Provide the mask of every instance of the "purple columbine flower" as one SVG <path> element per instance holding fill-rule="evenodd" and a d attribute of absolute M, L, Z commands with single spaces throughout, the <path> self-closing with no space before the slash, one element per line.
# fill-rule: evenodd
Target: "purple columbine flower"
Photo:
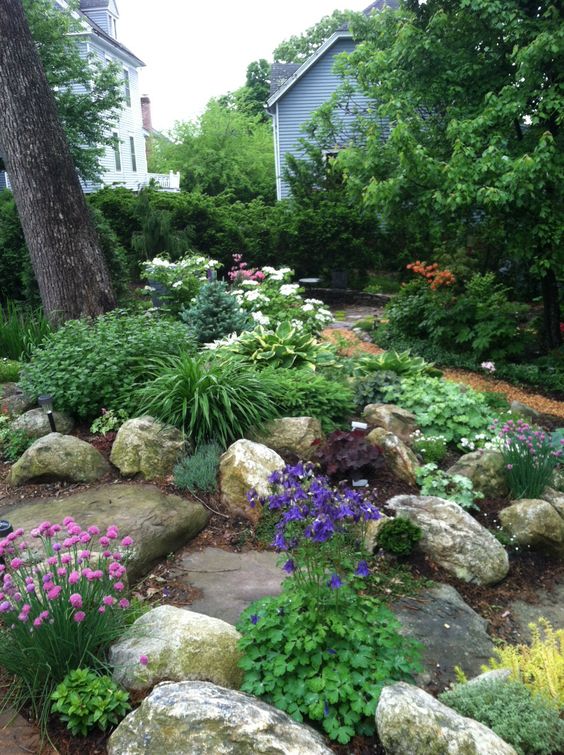
<path fill-rule="evenodd" d="M 259 616 L 257 614 L 253 614 L 250 616 L 250 620 L 253 625 L 255 625 L 257 624 L 259 620 Z"/>
<path fill-rule="evenodd" d="M 288 559 L 283 566 L 283 570 L 290 574 L 294 572 L 296 568 L 293 559 Z"/>
<path fill-rule="evenodd" d="M 365 577 L 369 576 L 370 572 L 367 562 L 365 560 L 361 560 L 358 564 L 354 574 L 361 577 Z"/>
<path fill-rule="evenodd" d="M 333 574 L 327 584 L 332 589 L 339 589 L 343 584 L 342 580 L 340 578 L 337 574 Z"/>

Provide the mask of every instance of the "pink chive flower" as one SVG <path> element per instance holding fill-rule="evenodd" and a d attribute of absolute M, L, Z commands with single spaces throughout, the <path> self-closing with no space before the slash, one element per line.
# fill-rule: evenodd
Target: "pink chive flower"
<path fill-rule="evenodd" d="M 59 577 L 63 577 L 66 575 L 67 571 L 65 567 L 61 567 L 57 568 L 57 574 Z"/>
<path fill-rule="evenodd" d="M 125 536 L 121 541 L 121 545 L 124 547 L 128 547 L 132 545 L 133 545 L 133 539 L 129 536 Z"/>
<path fill-rule="evenodd" d="M 119 602 L 119 606 L 123 609 L 124 609 L 128 608 L 130 604 L 128 600 L 125 598 L 121 598 Z"/>
<path fill-rule="evenodd" d="M 139 658 L 139 663 L 144 666 L 147 666 L 148 664 L 148 657 L 145 655 L 141 655 Z"/>
<path fill-rule="evenodd" d="M 101 614 L 104 614 L 106 611 L 106 607 L 103 605 L 102 605 L 98 608 L 98 612 Z"/>
<path fill-rule="evenodd" d="M 93 525 L 90 525 L 92 526 L 89 526 L 87 531 L 92 535 L 95 536 L 100 534 L 100 530 L 97 526 Z"/>
<path fill-rule="evenodd" d="M 18 558 L 14 558 L 10 563 L 11 568 L 15 569 L 13 570 L 18 570 L 24 563 L 23 559 Z"/>
<path fill-rule="evenodd" d="M 49 617 L 49 611 L 45 610 L 39 614 L 39 617 L 43 620 L 47 620 Z"/>
<path fill-rule="evenodd" d="M 64 564 L 68 564 L 71 562 L 72 558 L 70 554 L 66 553 L 61 556 L 61 562 Z"/>
<path fill-rule="evenodd" d="M 118 592 L 121 592 L 125 587 L 124 583 L 120 581 L 116 581 L 114 585 L 114 590 Z"/>
<path fill-rule="evenodd" d="M 49 600 L 53 600 L 57 599 L 62 591 L 62 587 L 58 585 L 57 586 L 53 586 L 47 593 L 47 597 Z"/>
<path fill-rule="evenodd" d="M 106 547 L 110 545 L 110 541 L 109 537 L 105 536 L 101 536 L 103 537 L 100 537 L 99 542 L 101 546 Z"/>
<path fill-rule="evenodd" d="M 112 606 L 115 602 L 115 598 L 111 596 L 107 595 L 109 596 L 104 596 L 102 601 L 104 605 L 108 606 Z"/>
<path fill-rule="evenodd" d="M 63 520 L 63 524 L 64 526 L 68 526 L 69 524 L 74 523 L 74 520 L 72 516 L 66 516 Z"/>
<path fill-rule="evenodd" d="M 43 621 L 40 617 L 36 617 L 33 622 L 33 626 L 37 628 L 41 627 L 43 623 Z"/>
<path fill-rule="evenodd" d="M 51 556 L 47 558 L 47 563 L 52 566 L 58 563 L 58 559 L 57 556 Z"/>
<path fill-rule="evenodd" d="M 86 617 L 86 616 L 85 612 L 81 611 L 77 611 L 74 615 L 73 617 L 75 622 L 77 623 L 81 623 Z"/>
<path fill-rule="evenodd" d="M 77 609 L 82 608 L 83 602 L 82 596 L 78 593 L 73 593 L 69 598 L 69 602 L 73 608 Z"/>
<path fill-rule="evenodd" d="M 69 575 L 68 580 L 69 584 L 73 585 L 79 582 L 81 577 L 80 573 L 78 571 L 74 570 Z"/>

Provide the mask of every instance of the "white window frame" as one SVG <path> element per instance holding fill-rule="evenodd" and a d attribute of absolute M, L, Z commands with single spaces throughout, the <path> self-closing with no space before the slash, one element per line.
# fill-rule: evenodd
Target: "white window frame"
<path fill-rule="evenodd" d="M 114 167 L 116 172 L 121 173 L 123 172 L 123 163 L 121 149 L 121 142 L 118 131 L 113 131 L 113 135 L 117 140 L 113 147 L 114 163 Z"/>
<path fill-rule="evenodd" d="M 130 155 L 131 169 L 133 173 L 138 173 L 137 156 L 135 141 L 135 137 L 134 134 L 130 133 L 129 135 L 129 147 Z"/>

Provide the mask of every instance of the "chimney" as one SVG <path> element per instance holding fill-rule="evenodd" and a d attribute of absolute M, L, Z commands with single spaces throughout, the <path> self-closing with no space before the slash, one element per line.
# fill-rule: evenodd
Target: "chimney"
<path fill-rule="evenodd" d="M 149 132 L 153 131 L 151 112 L 151 103 L 150 99 L 148 95 L 142 95 L 141 98 L 142 120 L 143 129 Z"/>

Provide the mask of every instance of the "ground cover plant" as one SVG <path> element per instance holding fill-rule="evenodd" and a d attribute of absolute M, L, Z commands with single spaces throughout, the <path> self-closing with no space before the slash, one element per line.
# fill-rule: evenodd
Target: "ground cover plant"
<path fill-rule="evenodd" d="M 174 483 L 178 488 L 188 490 L 192 493 L 202 492 L 207 493 L 215 493 L 218 486 L 218 479 L 219 465 L 222 449 L 217 443 L 206 443 L 198 447 L 193 454 L 183 458 L 174 468 Z"/>
<path fill-rule="evenodd" d="M 370 572 L 365 553 L 359 543 L 367 523 L 379 517 L 379 512 L 372 501 L 357 491 L 335 488 L 310 465 L 299 464 L 271 474 L 272 494 L 261 499 L 254 490 L 249 493 L 250 503 L 280 514 L 273 543 L 281 555 L 288 578 L 279 597 L 262 599 L 254 603 L 242 615 L 237 627 L 243 636 L 239 644 L 244 654 L 241 665 L 245 673 L 242 689 L 265 699 L 300 721 L 316 722 L 331 739 L 345 744 L 356 734 L 374 733 L 374 714 L 381 688 L 392 680 L 409 679 L 419 669 L 417 645 L 398 634 L 399 625 L 388 608 L 362 592 L 364 583 Z"/>
<path fill-rule="evenodd" d="M 18 381 L 21 369 L 21 363 L 18 361 L 5 358 L 0 358 L 0 383 L 12 382 L 16 382 Z"/>
<path fill-rule="evenodd" d="M 30 705 L 36 718 L 45 725 L 50 706 L 51 693 L 70 671 L 85 666 L 103 674 L 108 668 L 106 654 L 110 644 L 123 632 L 130 601 L 125 597 L 127 580 L 126 555 L 134 542 L 127 536 L 120 538 L 118 529 L 111 524 L 104 534 L 95 526 L 84 529 L 70 517 L 66 517 L 61 524 L 44 521 L 27 534 L 38 546 L 37 553 L 23 529 L 18 529 L 0 541 L 0 555 L 3 559 L 0 611 L 0 666 L 15 677 L 15 681 L 4 701 L 4 705 Z"/>
<path fill-rule="evenodd" d="M 10 462 L 15 462 L 33 442 L 33 439 L 21 430 L 12 429 L 10 418 L 6 415 L 0 413 L 0 458 Z"/>
<path fill-rule="evenodd" d="M 558 709 L 541 696 L 533 694 L 522 682 L 499 680 L 484 681 L 478 683 L 457 685 L 452 689 L 441 694 L 439 699 L 460 714 L 478 721 L 491 729 L 510 745 L 521 755 L 555 755 L 564 749 L 564 721 L 559 716 Z"/>
<path fill-rule="evenodd" d="M 423 434 L 420 430 L 416 430 L 412 435 L 411 440 L 411 446 L 414 451 L 422 457 L 425 463 L 432 463 L 439 464 L 445 456 L 447 451 L 447 445 L 446 438 L 442 435 L 435 435 Z"/>
<path fill-rule="evenodd" d="M 472 481 L 464 475 L 452 474 L 439 469 L 436 463 L 429 463 L 417 469 L 416 474 L 417 483 L 420 487 L 422 495 L 434 496 L 453 501 L 465 509 L 479 509 L 478 501 L 484 498 L 483 494 L 474 490 Z"/>
<path fill-rule="evenodd" d="M 132 416 L 132 389 L 143 377 L 145 363 L 153 357 L 182 352 L 194 352 L 195 348 L 184 324 L 154 315 L 139 315 L 115 311 L 91 321 L 83 320 L 70 321 L 48 337 L 42 345 L 34 350 L 30 361 L 23 369 L 20 382 L 24 390 L 34 397 L 43 394 L 53 395 L 55 408 L 83 420 L 92 420 L 100 414 L 101 409 L 121 409 Z"/>

